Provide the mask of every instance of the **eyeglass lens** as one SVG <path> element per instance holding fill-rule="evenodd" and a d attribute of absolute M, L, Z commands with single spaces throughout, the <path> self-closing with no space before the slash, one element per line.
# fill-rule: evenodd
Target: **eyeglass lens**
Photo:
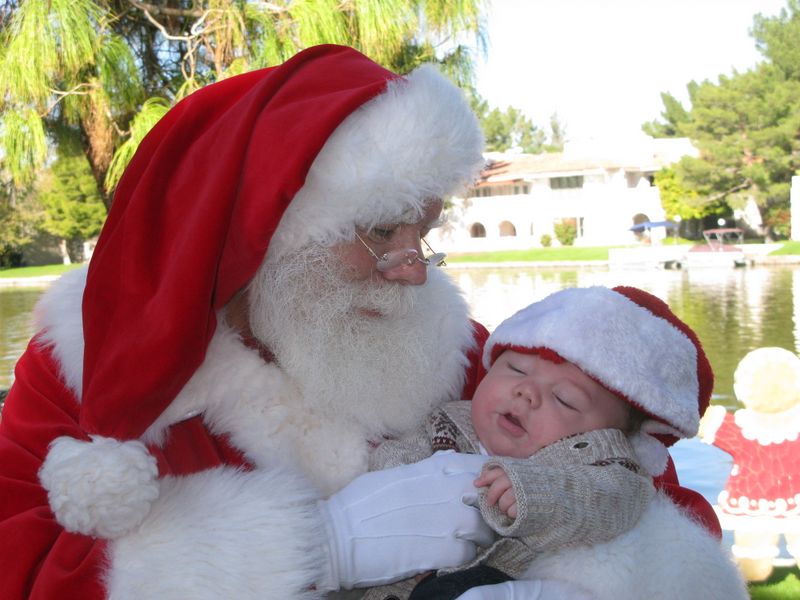
<path fill-rule="evenodd" d="M 413 249 L 403 249 L 390 251 L 378 256 L 360 236 L 356 233 L 356 237 L 375 259 L 377 271 L 386 272 L 404 263 L 408 265 L 412 265 L 417 261 L 429 266 L 442 266 L 446 258 L 446 253 L 433 253 L 427 257 L 421 258 L 417 250 Z M 423 240 L 428 249 L 432 251 L 429 245 Z"/>

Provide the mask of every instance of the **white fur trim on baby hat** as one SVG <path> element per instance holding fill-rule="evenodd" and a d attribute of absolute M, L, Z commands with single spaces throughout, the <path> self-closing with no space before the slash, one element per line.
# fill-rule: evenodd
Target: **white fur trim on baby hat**
<path fill-rule="evenodd" d="M 699 421 L 698 407 L 699 385 L 697 367 L 697 348 L 687 336 L 672 324 L 622 294 L 604 286 L 561 290 L 521 310 L 499 325 L 487 342 L 484 352 L 484 364 L 488 367 L 493 348 L 498 345 L 528 348 L 548 348 L 579 367 L 609 389 L 621 394 L 651 415 L 660 419 L 673 428 L 677 437 L 693 437 L 697 432 Z"/>
<path fill-rule="evenodd" d="M 91 436 L 91 443 L 64 436 L 53 441 L 39 473 L 40 482 L 47 492 L 50 506 L 58 522 L 68 531 L 101 538 L 116 539 L 131 531 L 142 523 L 159 494 L 158 471 L 156 460 L 140 441 L 120 441 L 99 436 Z"/>
<path fill-rule="evenodd" d="M 665 472 L 668 462 L 669 454 L 665 445 L 653 435 L 666 434 L 680 437 L 680 433 L 667 425 L 651 419 L 647 419 L 642 424 L 638 432 L 631 436 L 630 439 L 640 466 L 648 473 L 653 476 L 658 476 Z"/>
<path fill-rule="evenodd" d="M 483 136 L 478 122 L 461 91 L 431 65 L 424 65 L 405 77 L 390 81 L 384 92 L 349 115 L 328 139 L 309 170 L 305 183 L 285 212 L 268 250 L 277 257 L 311 242 L 327 246 L 337 242 L 352 239 L 354 223 L 366 229 L 380 223 L 416 220 L 420 217 L 427 202 L 433 198 L 443 199 L 462 190 L 476 179 L 483 165 Z"/>

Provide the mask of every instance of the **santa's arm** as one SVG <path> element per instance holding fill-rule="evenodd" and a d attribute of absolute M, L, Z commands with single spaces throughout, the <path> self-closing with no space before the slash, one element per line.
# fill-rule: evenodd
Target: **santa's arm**
<path fill-rule="evenodd" d="M 320 597 L 310 589 L 323 572 L 322 518 L 316 505 L 317 495 L 300 476 L 276 462 L 265 470 L 247 471 L 228 466 L 157 480 L 152 458 L 139 442 L 119 442 L 105 438 L 89 438 L 78 425 L 78 406 L 60 378 L 48 349 L 34 342 L 21 361 L 0 422 L 0 558 L 0 598 L 15 600 L 25 598 L 76 598 L 98 600 L 108 597 L 131 598 L 236 598 L 259 597 L 291 598 Z M 194 454 L 214 445 L 209 436 L 197 440 Z"/>
<path fill-rule="evenodd" d="M 315 598 L 321 595 L 312 586 L 321 576 L 326 558 L 324 549 L 325 529 L 316 505 L 317 495 L 305 480 L 290 470 L 282 467 L 247 472 L 228 467 L 220 467 L 188 476 L 164 478 L 161 482 L 160 493 L 147 518 L 136 531 L 109 543 L 106 582 L 110 597 L 117 598 Z"/>

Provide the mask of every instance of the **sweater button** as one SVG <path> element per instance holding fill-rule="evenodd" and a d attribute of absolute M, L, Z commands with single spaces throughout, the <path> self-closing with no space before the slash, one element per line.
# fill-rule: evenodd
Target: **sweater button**
<path fill-rule="evenodd" d="M 585 448 L 589 446 L 589 443 L 585 441 L 581 441 L 573 445 L 573 448 L 577 449 L 581 449 Z"/>

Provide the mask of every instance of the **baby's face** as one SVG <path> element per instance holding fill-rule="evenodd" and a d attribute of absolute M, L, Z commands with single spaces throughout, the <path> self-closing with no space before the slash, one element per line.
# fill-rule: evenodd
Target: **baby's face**
<path fill-rule="evenodd" d="M 541 448 L 566 436 L 606 428 L 626 428 L 629 412 L 628 405 L 568 361 L 558 364 L 533 355 L 506 350 L 496 361 L 476 390 L 472 403 L 472 421 L 480 441 L 490 454 L 520 458 L 528 457 Z"/>

